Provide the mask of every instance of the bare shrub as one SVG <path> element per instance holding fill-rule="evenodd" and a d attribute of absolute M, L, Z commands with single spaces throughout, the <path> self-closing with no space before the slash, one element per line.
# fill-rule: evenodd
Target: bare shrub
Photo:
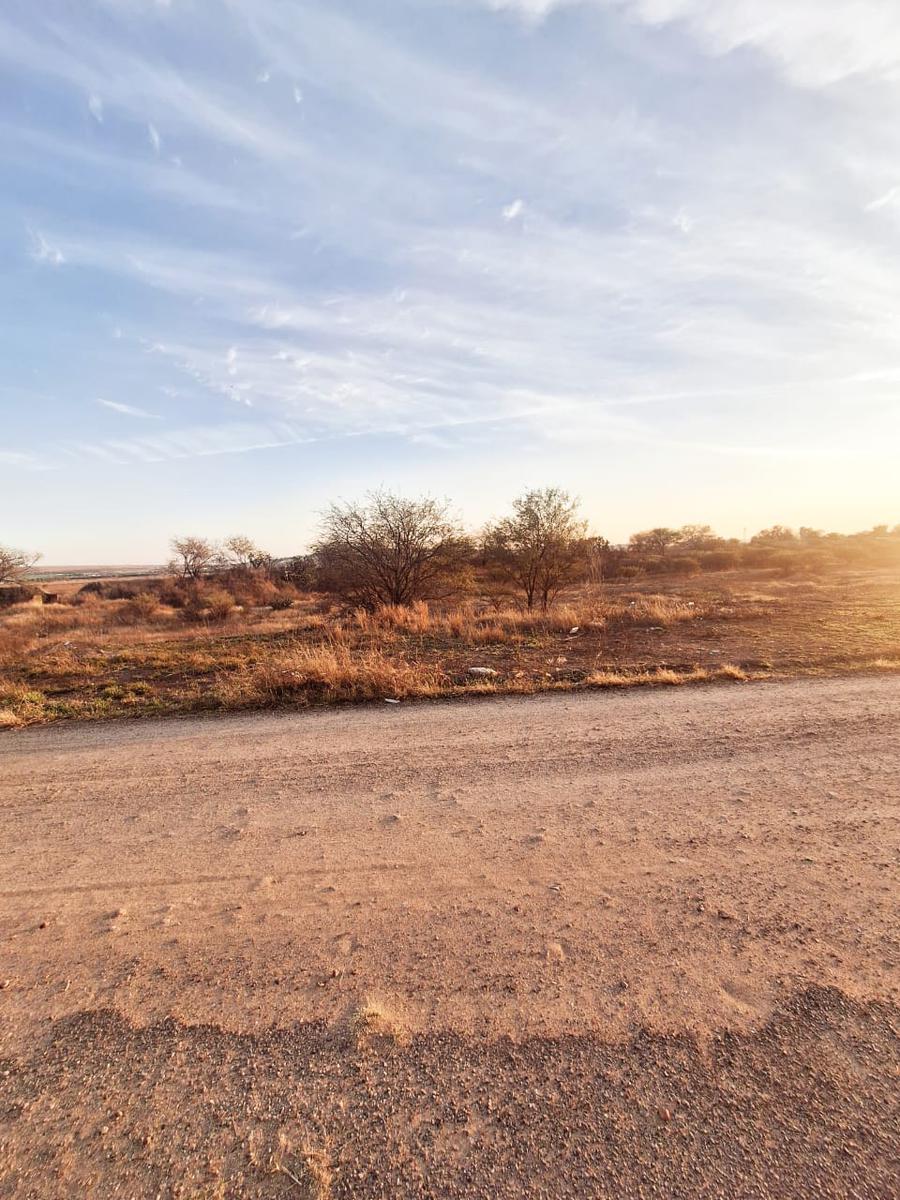
<path fill-rule="evenodd" d="M 382 491 L 370 493 L 364 503 L 332 504 L 323 519 L 320 539 L 315 549 L 322 587 L 371 610 L 381 605 L 408 605 L 424 598 L 447 594 L 454 587 L 472 549 L 457 523 L 449 515 L 447 504 L 428 497 L 413 500 Z"/>
<path fill-rule="evenodd" d="M 270 555 L 258 547 L 250 538 L 243 535 L 233 535 L 226 539 L 223 546 L 224 560 L 227 564 L 250 570 L 264 570 L 268 568 L 272 560 Z"/>
<path fill-rule="evenodd" d="M 23 578 L 41 557 L 39 553 L 33 553 L 0 545 L 0 584 L 7 583 L 14 583 Z"/>
<path fill-rule="evenodd" d="M 215 544 L 207 539 L 195 536 L 173 537 L 170 544 L 173 554 L 169 569 L 182 580 L 197 581 L 207 574 L 221 561 L 221 551 Z"/>

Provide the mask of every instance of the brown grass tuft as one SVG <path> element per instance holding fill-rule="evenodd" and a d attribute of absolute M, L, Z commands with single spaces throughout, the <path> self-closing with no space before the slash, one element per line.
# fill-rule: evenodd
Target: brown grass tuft
<path fill-rule="evenodd" d="M 21 718 L 9 708 L 0 708 L 0 730 L 15 728 L 19 726 L 23 723 Z"/>
<path fill-rule="evenodd" d="M 713 672 L 714 678 L 725 679 L 729 679 L 737 681 L 747 681 L 750 677 L 743 668 L 736 664 L 724 664 Z"/>
<path fill-rule="evenodd" d="M 351 1016 L 350 1023 L 350 1030 L 358 1047 L 363 1047 L 373 1040 L 389 1041 L 403 1044 L 408 1038 L 408 1032 L 404 1022 L 393 1009 L 377 998 L 367 997 Z"/>
<path fill-rule="evenodd" d="M 223 675 L 217 680 L 215 692 L 222 703 L 253 703 L 272 704 L 292 701 L 321 702 L 388 698 L 395 699 L 436 694 L 442 689 L 443 675 L 438 667 L 391 657 L 376 648 L 364 648 L 355 651 L 345 645 L 329 642 L 316 645 L 298 645 L 274 654 L 271 658 L 238 677 Z"/>
<path fill-rule="evenodd" d="M 677 623 L 693 620 L 703 614 L 696 604 L 665 595 L 639 595 L 620 609 L 619 616 L 633 625 L 667 627 Z"/>
<path fill-rule="evenodd" d="M 331 1200 L 334 1175 L 328 1151 L 305 1144 L 298 1153 L 294 1153 L 287 1137 L 280 1133 L 277 1147 L 271 1161 L 271 1168 L 274 1172 L 282 1174 L 292 1182 L 306 1200 Z"/>

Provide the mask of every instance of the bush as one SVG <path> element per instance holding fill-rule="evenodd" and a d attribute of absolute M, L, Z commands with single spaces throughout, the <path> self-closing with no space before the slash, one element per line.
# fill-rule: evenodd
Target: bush
<path fill-rule="evenodd" d="M 147 591 L 136 595 L 131 599 L 126 601 L 117 614 L 117 620 L 123 625 L 137 625 L 151 621 L 159 610 L 159 601 L 157 596 Z"/>
<path fill-rule="evenodd" d="M 308 591 L 320 590 L 318 569 L 315 555 L 308 554 L 281 560 L 273 563 L 269 569 L 270 577 L 276 581 L 290 584 L 296 588 Z"/>
<path fill-rule="evenodd" d="M 89 597 L 94 597 L 110 600 L 130 600 L 142 593 L 146 593 L 148 585 L 146 581 L 95 580 L 82 586 L 72 601 L 79 604 Z"/>
<path fill-rule="evenodd" d="M 743 565 L 747 566 L 764 568 L 778 565 L 778 557 L 781 552 L 775 547 L 763 545 L 748 545 L 743 552 Z"/>
<path fill-rule="evenodd" d="M 700 570 L 700 563 L 698 559 L 692 556 L 679 555 L 660 559 L 658 565 L 657 570 L 661 573 L 675 575 L 685 575 L 689 576 L 698 574 Z"/>
<path fill-rule="evenodd" d="M 275 593 L 269 602 L 274 611 L 290 609 L 299 597 L 299 593 L 293 587 L 288 586 L 276 589 Z"/>
<path fill-rule="evenodd" d="M 713 550 L 702 553 L 698 558 L 700 569 L 706 571 L 728 570 L 737 568 L 740 562 L 740 557 L 737 552 L 729 550 Z"/>
<path fill-rule="evenodd" d="M 235 606 L 234 598 L 224 588 L 212 587 L 204 594 L 204 604 L 209 620 L 217 622 L 224 622 L 233 610 Z"/>
<path fill-rule="evenodd" d="M 184 590 L 184 597 L 181 610 L 186 621 L 199 621 L 224 622 L 234 609 L 235 605 L 234 597 L 224 588 L 217 586 L 207 586 L 198 582 L 187 586 Z"/>
<path fill-rule="evenodd" d="M 646 573 L 650 575 L 663 574 L 667 571 L 668 560 L 658 555 L 641 555 L 639 559 L 640 568 Z"/>

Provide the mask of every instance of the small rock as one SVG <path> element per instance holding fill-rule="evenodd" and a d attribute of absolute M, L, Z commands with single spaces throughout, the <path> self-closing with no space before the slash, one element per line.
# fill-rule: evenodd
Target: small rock
<path fill-rule="evenodd" d="M 665 1107 L 659 1107 L 658 1112 L 660 1120 L 667 1122 L 671 1121 L 672 1117 L 671 1111 Z"/>
<path fill-rule="evenodd" d="M 484 677 L 495 677 L 500 673 L 496 670 L 488 667 L 475 666 L 468 669 L 468 674 Z"/>

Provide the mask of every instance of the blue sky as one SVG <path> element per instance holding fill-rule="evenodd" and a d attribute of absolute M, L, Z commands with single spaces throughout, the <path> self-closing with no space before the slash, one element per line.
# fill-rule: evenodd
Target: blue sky
<path fill-rule="evenodd" d="M 476 526 L 524 487 L 557 482 L 580 494 L 596 530 L 616 539 L 650 524 L 706 521 L 733 535 L 777 521 L 849 529 L 900 519 L 900 6 L 889 0 L 331 0 L 7 0 L 0 12 L 0 314 L 4 369 L 0 387 L 0 541 L 42 550 L 48 562 L 161 561 L 172 533 L 247 533 L 278 554 L 303 548 L 326 501 L 381 485 L 451 497 L 466 522 Z"/>

